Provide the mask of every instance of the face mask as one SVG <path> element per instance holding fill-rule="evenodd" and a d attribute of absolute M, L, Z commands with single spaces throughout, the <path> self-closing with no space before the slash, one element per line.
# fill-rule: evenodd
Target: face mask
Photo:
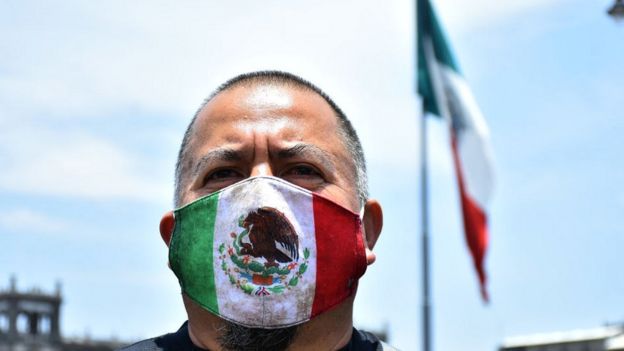
<path fill-rule="evenodd" d="M 252 177 L 201 198 L 174 211 L 175 225 L 170 243 L 169 256 L 170 264 L 180 283 L 182 290 L 187 296 L 205 309 L 222 318 L 247 327 L 266 328 L 279 328 L 302 323 L 337 306 L 355 292 L 358 279 L 366 270 L 365 248 L 362 236 L 362 225 L 359 215 L 327 199 L 278 178 L 270 177 Z"/>

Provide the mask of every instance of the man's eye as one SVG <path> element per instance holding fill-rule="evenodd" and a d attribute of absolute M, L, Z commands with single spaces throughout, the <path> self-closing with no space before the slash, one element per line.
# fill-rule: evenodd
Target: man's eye
<path fill-rule="evenodd" d="M 286 171 L 284 175 L 286 176 L 288 175 L 292 176 L 309 177 L 314 177 L 318 176 L 319 177 L 321 176 L 320 172 L 315 169 L 314 167 L 305 165 L 298 165 L 296 166 L 291 168 L 287 171 Z"/>
<path fill-rule="evenodd" d="M 316 191 L 325 184 L 325 179 L 323 175 L 320 170 L 313 166 L 305 164 L 300 164 L 292 167 L 288 168 L 283 172 L 280 175 L 281 178 L 301 187 L 305 188 L 312 191 Z"/>
<path fill-rule="evenodd" d="M 243 178 L 243 175 L 239 172 L 235 170 L 231 169 L 219 169 L 208 174 L 204 179 L 205 184 L 225 182 L 234 182 L 238 180 Z"/>

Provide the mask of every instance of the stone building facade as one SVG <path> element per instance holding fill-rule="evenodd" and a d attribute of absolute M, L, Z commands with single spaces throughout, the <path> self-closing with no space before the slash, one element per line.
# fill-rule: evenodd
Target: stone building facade
<path fill-rule="evenodd" d="M 121 347 L 122 343 L 104 340 L 100 341 L 88 340 L 68 340 L 63 338 L 60 329 L 60 317 L 62 301 L 60 282 L 57 286 L 54 293 L 47 293 L 37 289 L 32 289 L 25 291 L 18 291 L 15 277 L 11 279 L 8 289 L 0 290 L 0 351 L 111 351 Z"/>
<path fill-rule="evenodd" d="M 574 330 L 561 332 L 543 333 L 524 336 L 519 336 L 507 338 L 500 347 L 498 351 L 624 351 L 624 325 L 611 325 L 592 329 Z"/>

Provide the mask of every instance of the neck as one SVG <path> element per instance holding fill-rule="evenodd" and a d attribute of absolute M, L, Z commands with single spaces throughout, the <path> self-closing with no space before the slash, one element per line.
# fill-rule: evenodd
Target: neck
<path fill-rule="evenodd" d="M 219 345 L 218 338 L 224 327 L 222 320 L 214 315 L 204 310 L 198 305 L 183 294 L 183 300 L 188 316 L 188 328 L 189 336 L 193 344 L 201 349 L 212 350 L 221 350 L 221 346 Z"/>
<path fill-rule="evenodd" d="M 351 297 L 335 308 L 318 316 L 310 321 L 303 324 L 299 327 L 295 338 L 288 350 L 306 351 L 321 350 L 338 350 L 348 344 L 352 334 L 352 309 L 354 297 Z M 222 319 L 203 309 L 183 294 L 183 298 L 189 319 L 189 335 L 194 345 L 200 348 L 217 351 L 222 349 L 218 339 L 225 327 Z"/>
<path fill-rule="evenodd" d="M 296 338 L 295 339 L 289 350 L 305 351 L 322 350 L 338 350 L 347 345 L 351 338 L 353 327 L 352 318 L 353 296 L 331 311 L 326 312 L 301 326 Z"/>

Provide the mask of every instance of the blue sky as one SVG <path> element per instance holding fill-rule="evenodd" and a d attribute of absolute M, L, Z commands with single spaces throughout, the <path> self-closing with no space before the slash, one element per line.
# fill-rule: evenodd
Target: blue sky
<path fill-rule="evenodd" d="M 171 207 L 174 158 L 185 126 L 203 98 L 221 82 L 241 72 L 260 69 L 281 69 L 302 75 L 325 89 L 352 119 L 361 136 L 369 162 L 371 193 L 385 208 L 385 227 L 376 250 L 379 259 L 362 280 L 355 310 L 356 325 L 372 330 L 388 326 L 392 343 L 405 350 L 419 350 L 420 300 L 418 177 L 418 99 L 414 94 L 413 4 L 408 1 L 361 1 L 354 2 L 255 1 L 223 2 L 86 2 L 4 1 L 0 5 L 0 283 L 4 287 L 14 273 L 21 288 L 36 286 L 52 290 L 57 279 L 62 281 L 64 297 L 62 328 L 66 336 L 118 337 L 128 340 L 174 331 L 185 319 L 176 280 L 166 267 L 166 251 L 157 231 L 160 215 Z M 496 188 L 491 207 L 491 244 L 487 259 L 492 303 L 484 307 L 479 298 L 476 280 L 464 243 L 446 125 L 431 119 L 431 201 L 433 248 L 434 344 L 437 350 L 493 350 L 508 335 L 592 327 L 624 319 L 620 304 L 624 291 L 622 267 L 624 191 L 623 145 L 624 111 L 621 106 L 624 77 L 624 29 L 604 14 L 611 1 L 533 0 L 510 2 L 475 0 L 469 4 L 450 0 L 435 1 L 463 71 L 489 123 L 496 162 Z"/>

